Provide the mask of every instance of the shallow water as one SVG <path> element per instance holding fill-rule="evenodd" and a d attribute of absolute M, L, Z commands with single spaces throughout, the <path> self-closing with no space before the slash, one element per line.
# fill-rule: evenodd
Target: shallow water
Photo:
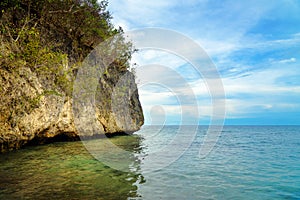
<path fill-rule="evenodd" d="M 137 196 L 137 184 L 141 178 L 138 173 L 124 172 L 113 169 L 103 164 L 90 155 L 81 142 L 63 142 L 46 145 L 31 147 L 27 147 L 18 151 L 5 154 L 0 156 L 0 199 L 92 199 L 125 199 L 129 196 L 133 197 Z M 137 137 L 118 137 L 111 139 L 116 143 L 120 145 L 135 144 L 139 142 Z M 127 148 L 134 150 L 134 146 L 129 145 Z"/>
<path fill-rule="evenodd" d="M 183 146 L 189 143 L 190 134 L 178 133 L 179 127 L 175 126 L 166 126 L 162 129 L 155 127 L 145 127 L 133 136 L 123 136 L 107 139 L 112 146 L 108 146 L 103 140 L 99 140 L 59 143 L 25 148 L 15 152 L 11 152 L 0 156 L 0 199 L 129 199 L 282 199 L 300 199 L 300 126 L 225 126 L 221 136 L 213 151 L 204 159 L 199 158 L 199 149 L 202 144 L 207 127 L 199 127 L 195 137 L 184 153 L 165 167 L 158 167 L 161 163 L 166 164 L 170 156 L 180 155 Z M 156 158 L 152 155 L 161 155 Z"/>

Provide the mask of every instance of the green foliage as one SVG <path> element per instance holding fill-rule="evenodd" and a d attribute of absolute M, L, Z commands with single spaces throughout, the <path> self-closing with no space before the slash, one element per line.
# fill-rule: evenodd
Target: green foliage
<path fill-rule="evenodd" d="M 104 1 L 99 2 L 96 0 L 5 0 L 0 3 L 1 16 L 0 21 L 0 41 L 1 39 L 0 67 L 11 70 L 25 64 L 33 71 L 44 78 L 53 79 L 55 84 L 61 89 L 70 94 L 72 82 L 78 68 L 75 64 L 81 62 L 96 45 L 110 37 L 123 32 L 121 28 L 115 30 L 110 21 L 111 17 L 109 13 L 106 9 L 108 2 Z M 134 50 L 131 44 L 125 41 L 123 37 L 118 37 L 112 47 L 117 45 L 118 51 L 122 52 L 120 57 L 114 61 L 112 65 L 120 71 L 126 71 L 129 67 L 128 61 L 131 57 Z"/>
<path fill-rule="evenodd" d="M 3 41 L 1 45 L 3 51 L 0 52 L 0 57 L 3 58 L 1 65 L 1 67 L 6 69 L 9 71 L 15 70 L 20 67 L 30 67 L 31 71 L 35 72 L 40 79 L 42 83 L 47 82 L 47 87 L 53 89 L 57 89 L 62 90 L 68 94 L 70 94 L 71 90 L 71 80 L 68 79 L 70 72 L 67 68 L 67 55 L 65 54 L 53 51 L 49 47 L 41 45 L 41 40 L 39 31 L 33 27 L 29 28 L 25 26 L 18 34 L 17 39 L 11 42 Z"/>
<path fill-rule="evenodd" d="M 20 85 L 11 83 L 10 93 L 3 88 L 7 81 L 3 75 L 0 81 L 0 92 L 2 92 L 0 110 L 1 114 L 8 112 L 4 115 L 12 121 L 25 114 L 30 112 L 37 107 L 42 96 L 47 95 L 72 95 L 73 88 L 73 84 L 79 65 L 88 54 L 100 43 L 113 36 L 124 33 L 121 28 L 115 29 L 110 21 L 111 15 L 106 9 L 108 2 L 104 0 L 100 2 L 96 0 L 2 0 L 0 3 L 0 72 L 5 74 L 7 72 L 16 77 L 21 76 L 18 74 L 20 69 L 25 67 L 38 77 L 39 81 L 42 85 L 44 92 L 33 97 L 25 94 Z M 121 56 L 114 61 L 105 72 L 112 79 L 116 79 L 115 72 L 124 73 L 129 67 L 128 61 L 134 51 L 131 43 L 126 42 L 122 35 L 112 42 L 111 48 L 118 47 Z M 19 95 L 12 99 L 7 98 L 14 93 L 18 93 Z M 31 78 L 29 74 L 25 79 L 29 80 Z"/>

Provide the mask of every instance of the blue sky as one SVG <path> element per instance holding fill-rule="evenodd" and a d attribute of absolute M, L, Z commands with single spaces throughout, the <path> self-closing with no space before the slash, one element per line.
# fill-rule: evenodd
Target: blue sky
<path fill-rule="evenodd" d="M 141 28 L 155 27 L 171 29 L 187 36 L 196 42 L 205 50 L 216 66 L 222 79 L 226 96 L 226 117 L 225 124 L 269 125 L 276 124 L 300 124 L 300 0 L 281 0 L 277 1 L 251 0 L 246 1 L 226 0 L 217 0 L 213 1 L 203 0 L 154 0 L 150 1 L 138 0 L 110 0 L 108 9 L 113 16 L 113 23 L 117 26 L 121 26 L 126 31 Z M 211 98 L 204 81 L 187 62 L 178 57 L 167 52 L 159 52 L 150 50 L 138 52 L 132 59 L 140 67 L 152 63 L 170 67 L 175 70 L 185 78 L 197 97 L 199 116 L 191 114 L 190 118 L 195 118 L 201 124 L 209 124 L 212 110 Z M 180 104 L 170 88 L 164 88 L 157 85 L 139 87 L 140 96 L 147 124 L 156 123 L 157 119 L 164 119 L 167 124 L 179 124 L 181 119 L 180 107 L 189 105 Z M 167 78 L 169 74 L 164 74 L 161 78 Z M 174 89 L 177 81 L 174 81 Z M 191 108 L 192 112 L 197 108 Z"/>

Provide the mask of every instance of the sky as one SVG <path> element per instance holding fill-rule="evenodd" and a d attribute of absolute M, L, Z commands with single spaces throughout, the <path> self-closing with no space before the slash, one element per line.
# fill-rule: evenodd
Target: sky
<path fill-rule="evenodd" d="M 112 21 L 115 26 L 121 26 L 125 32 L 152 27 L 167 29 L 187 36 L 203 48 L 216 67 L 222 81 L 226 97 L 225 102 L 226 113 L 225 120 L 225 125 L 300 125 L 300 0 L 281 0 L 277 1 L 255 0 L 242 1 L 230 0 L 154 0 L 150 1 L 138 0 L 110 0 L 108 8 L 113 17 Z M 184 114 L 181 108 L 188 108 L 189 112 L 185 118 L 191 119 L 183 123 L 211 124 L 212 114 L 212 96 L 205 79 L 195 71 L 191 64 L 179 56 L 168 52 L 148 49 L 140 51 L 134 54 L 132 63 L 137 63 L 138 68 L 147 71 L 145 67 L 151 64 L 156 64 L 155 68 L 157 72 L 152 70 L 153 76 L 157 76 L 158 84 L 139 85 L 139 93 L 145 117 L 145 124 L 181 124 Z M 183 85 L 178 84 L 179 80 L 171 72 L 177 72 L 182 79 L 187 83 L 186 87 L 192 90 L 197 103 L 192 105 L 187 102 L 179 102 L 176 91 Z M 168 78 L 168 87 L 159 83 Z"/>

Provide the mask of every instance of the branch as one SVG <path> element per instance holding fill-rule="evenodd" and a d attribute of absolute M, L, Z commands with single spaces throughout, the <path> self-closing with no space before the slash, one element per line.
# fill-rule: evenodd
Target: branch
<path fill-rule="evenodd" d="M 29 3 L 28 8 L 27 17 L 29 18 L 26 18 L 26 20 L 23 25 L 20 31 L 19 32 L 17 38 L 13 41 L 17 42 L 20 37 L 20 35 L 23 31 L 27 25 L 31 20 L 30 19 L 31 4 L 32 3 Z"/>
<path fill-rule="evenodd" d="M 16 39 L 14 39 L 14 42 L 17 42 L 20 37 L 21 33 L 22 33 L 26 26 L 31 20 L 27 20 L 27 18 L 21 29 L 19 32 L 19 33 Z"/>
<path fill-rule="evenodd" d="M 50 14 L 55 13 L 68 13 L 72 12 L 72 10 L 74 6 L 74 3 L 70 8 L 69 10 L 61 10 L 53 11 L 49 11 Z"/>

